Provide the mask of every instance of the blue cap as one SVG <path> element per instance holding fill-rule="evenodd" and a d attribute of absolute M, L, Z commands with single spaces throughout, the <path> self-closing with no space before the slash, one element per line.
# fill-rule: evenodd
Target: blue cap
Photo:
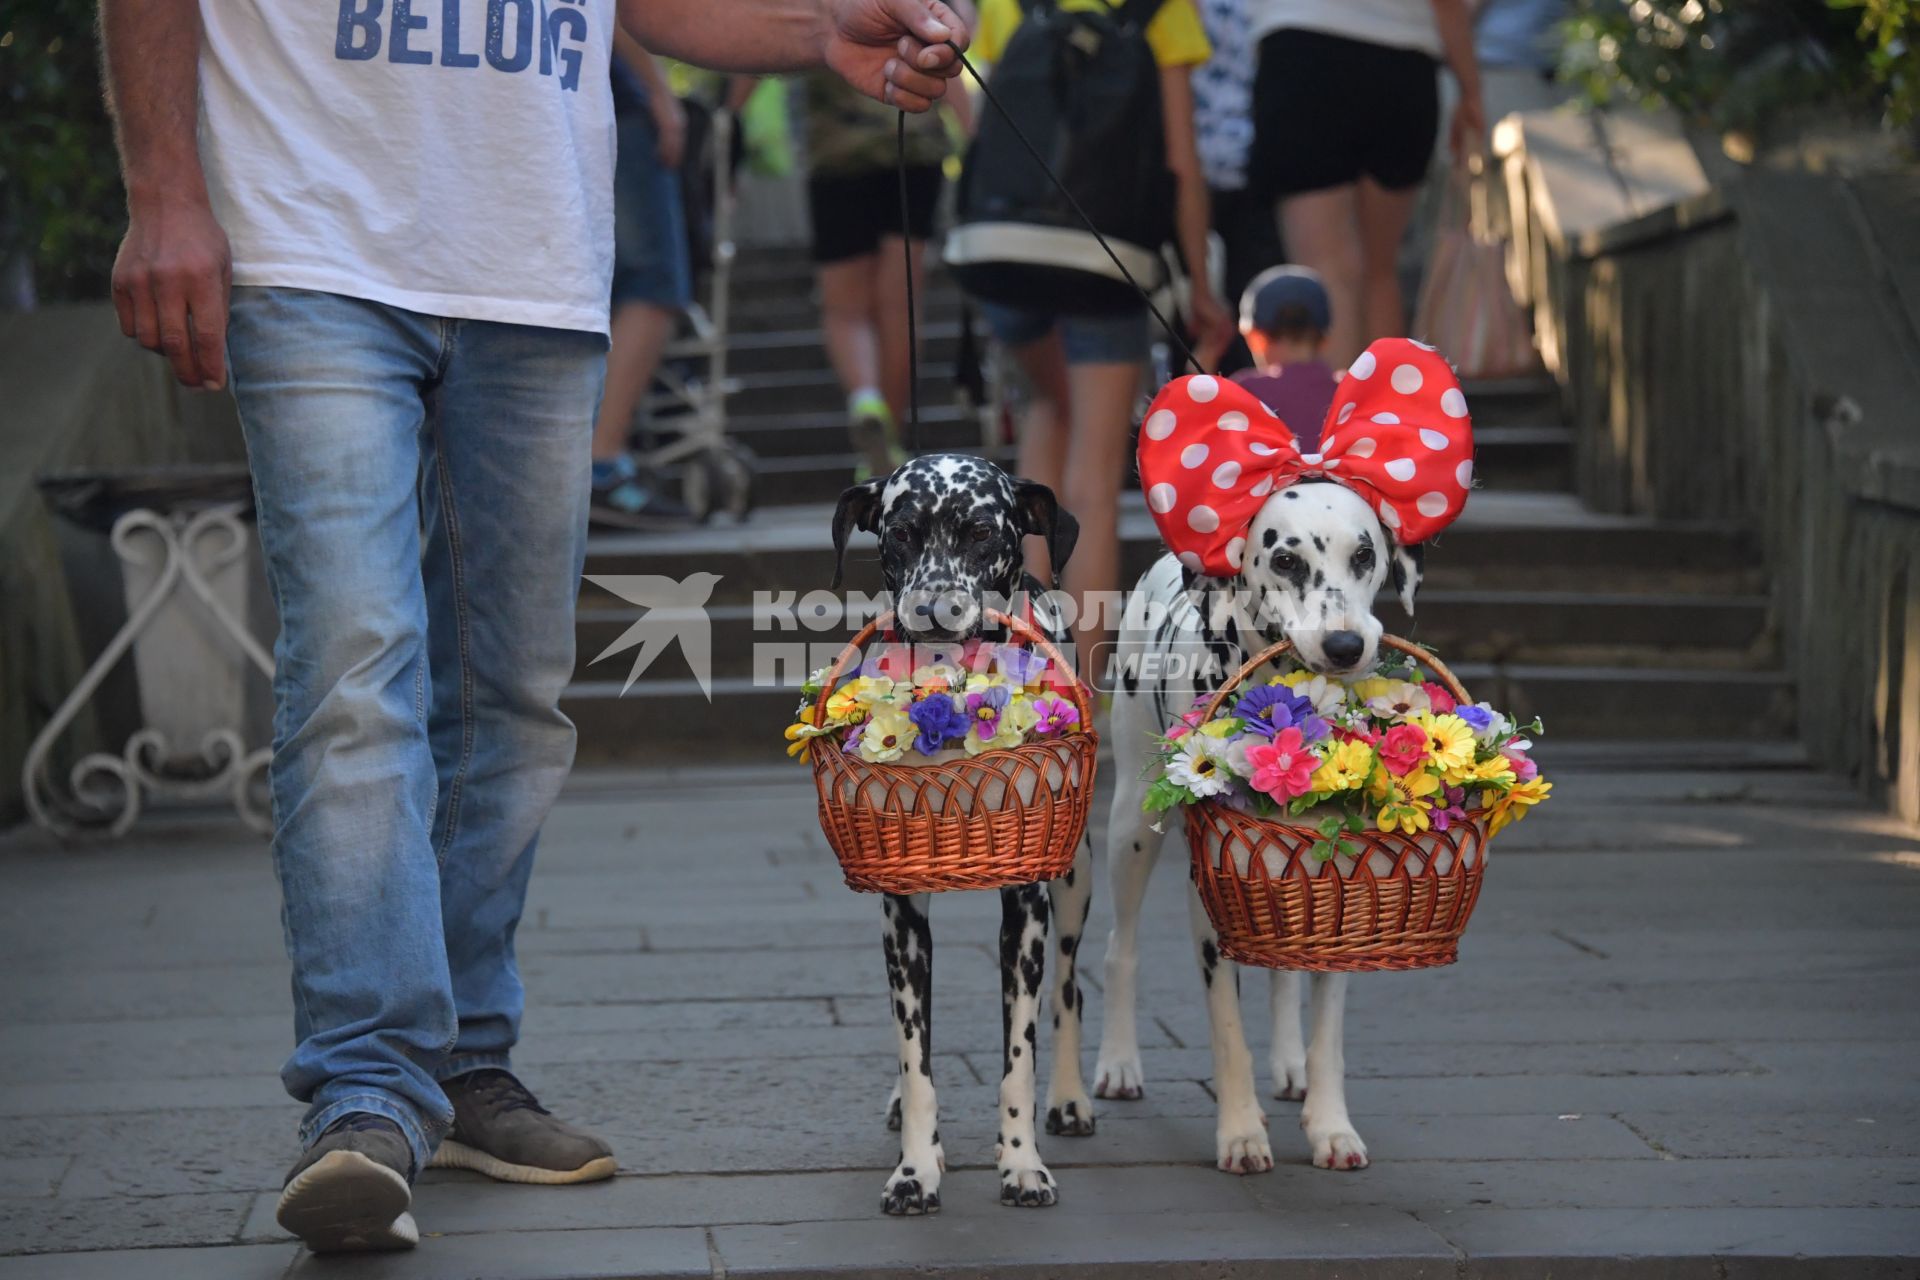
<path fill-rule="evenodd" d="M 1270 332 L 1276 327 L 1284 311 L 1294 311 L 1324 333 L 1331 328 L 1331 306 L 1329 296 L 1318 274 L 1308 268 L 1282 264 L 1263 271 L 1246 288 L 1240 300 L 1240 321 L 1242 328 Z"/>

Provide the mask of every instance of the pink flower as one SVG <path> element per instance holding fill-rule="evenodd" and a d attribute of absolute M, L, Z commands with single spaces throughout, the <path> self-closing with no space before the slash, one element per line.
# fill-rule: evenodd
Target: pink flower
<path fill-rule="evenodd" d="M 1178 741 L 1197 728 L 1204 722 L 1205 705 L 1197 705 L 1181 716 L 1175 726 L 1169 729 L 1166 738 L 1170 741 Z"/>
<path fill-rule="evenodd" d="M 1440 715 L 1453 713 L 1457 705 L 1456 701 L 1446 689 L 1437 683 L 1428 681 L 1421 685 L 1429 697 L 1432 715 Z"/>
<path fill-rule="evenodd" d="M 1318 758 L 1306 749 L 1301 730 L 1290 727 L 1280 731 L 1270 742 L 1257 744 L 1247 749 L 1246 758 L 1253 771 L 1250 781 L 1255 789 L 1281 799 L 1289 799 L 1308 793 L 1312 776 L 1319 763 Z"/>
<path fill-rule="evenodd" d="M 1378 745 L 1381 739 L 1380 733 L 1370 727 L 1353 727 L 1336 723 L 1332 727 L 1333 736 L 1340 741 L 1356 741 L 1365 742 L 1371 745 Z"/>
<path fill-rule="evenodd" d="M 910 681 L 914 663 L 912 646 L 903 644 L 890 644 L 870 655 L 863 667 L 863 674 L 883 676 L 898 682 Z"/>
<path fill-rule="evenodd" d="M 1524 754 L 1511 750 L 1503 750 L 1502 754 L 1511 762 L 1516 780 L 1521 783 L 1532 781 L 1538 774 L 1538 765 Z"/>
<path fill-rule="evenodd" d="M 1394 776 L 1403 776 L 1424 764 L 1427 757 L 1428 738 L 1425 730 L 1414 724 L 1399 724 L 1389 729 L 1379 745 L 1380 756 Z"/>
<path fill-rule="evenodd" d="M 1075 706 L 1064 699 L 1042 697 L 1034 701 L 1033 708 L 1038 717 L 1034 730 L 1041 736 L 1051 736 L 1065 733 L 1079 722 L 1079 713 Z"/>

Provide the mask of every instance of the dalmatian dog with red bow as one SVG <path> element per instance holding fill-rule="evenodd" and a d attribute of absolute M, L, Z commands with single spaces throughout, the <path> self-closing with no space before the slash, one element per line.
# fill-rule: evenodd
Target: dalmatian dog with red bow
<path fill-rule="evenodd" d="M 1160 392 L 1142 423 L 1137 459 L 1146 500 L 1170 552 L 1143 575 L 1125 610 L 1117 649 L 1111 741 L 1116 744 L 1118 786 L 1109 821 L 1109 865 L 1116 918 L 1105 960 L 1105 1019 L 1094 1092 L 1106 1099 L 1139 1099 L 1145 1087 L 1135 1019 L 1138 920 L 1147 883 L 1165 837 L 1140 805 L 1157 772 L 1147 758 L 1148 745 L 1258 650 L 1286 637 L 1303 666 L 1332 680 L 1360 678 L 1375 666 L 1382 626 L 1371 610 L 1376 593 L 1390 582 L 1409 614 L 1422 576 L 1423 544 L 1460 514 L 1473 480 L 1472 439 L 1466 400 L 1448 363 L 1429 347 L 1403 338 L 1377 340 L 1349 367 L 1317 436 L 1297 435 L 1248 390 L 1205 374 L 1176 379 Z M 1317 1167 L 1365 1168 L 1368 1150 L 1349 1119 L 1344 1087 L 1344 974 L 1313 974 L 1310 1041 L 1301 1035 L 1301 974 L 1275 970 L 1271 988 L 1274 1034 L 1270 1068 L 1276 1098 L 1303 1101 L 1301 1120 Z M 1219 954 L 1214 931 L 1190 885 L 1189 910 L 1207 992 L 1217 1101 L 1216 1159 L 1219 1169 L 1242 1174 L 1271 1170 L 1273 1158 L 1241 1020 L 1237 967 Z"/>

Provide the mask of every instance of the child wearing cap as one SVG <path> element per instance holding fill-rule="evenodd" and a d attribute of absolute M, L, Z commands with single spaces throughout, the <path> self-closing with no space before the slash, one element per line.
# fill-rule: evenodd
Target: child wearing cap
<path fill-rule="evenodd" d="M 1256 365 L 1231 376 L 1273 410 L 1298 437 L 1302 449 L 1311 452 L 1334 395 L 1337 379 L 1323 357 L 1332 320 L 1329 296 L 1317 273 L 1303 267 L 1282 265 L 1263 271 L 1249 285 L 1241 297 L 1239 327 Z"/>

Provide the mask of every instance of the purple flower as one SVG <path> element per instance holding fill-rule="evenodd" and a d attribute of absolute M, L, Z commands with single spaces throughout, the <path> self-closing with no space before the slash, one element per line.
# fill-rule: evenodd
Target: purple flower
<path fill-rule="evenodd" d="M 1462 703 L 1455 706 L 1454 714 L 1467 723 L 1477 734 L 1489 728 L 1493 721 L 1493 713 L 1490 708 L 1477 704 Z"/>
<path fill-rule="evenodd" d="M 998 668 L 1012 685 L 1022 686 L 1034 683 L 1047 668 L 1048 660 L 1043 656 L 1012 645 L 1001 645 L 994 653 L 993 666 Z"/>
<path fill-rule="evenodd" d="M 920 730 L 913 747 L 922 754 L 932 756 L 948 743 L 963 740 L 970 725 L 969 717 L 957 707 L 952 697 L 943 693 L 935 693 L 912 704 L 908 711 L 909 718 Z"/>
<path fill-rule="evenodd" d="M 1312 702 L 1283 685 L 1261 685 L 1250 690 L 1235 703 L 1231 713 L 1243 720 L 1247 731 L 1269 738 L 1288 727 L 1299 727 L 1304 739 L 1310 741 L 1323 737 L 1328 731 L 1327 723 L 1315 714 Z"/>
<path fill-rule="evenodd" d="M 993 738 L 998 732 L 1000 717 L 1010 698 L 1010 689 L 1005 686 L 992 686 L 966 695 L 966 715 L 973 729 L 983 741 Z"/>
<path fill-rule="evenodd" d="M 1446 786 L 1443 793 L 1445 802 L 1444 807 L 1436 806 L 1431 811 L 1431 822 L 1434 830 L 1445 833 L 1453 823 L 1466 821 L 1464 805 L 1466 795 L 1464 786 Z"/>

